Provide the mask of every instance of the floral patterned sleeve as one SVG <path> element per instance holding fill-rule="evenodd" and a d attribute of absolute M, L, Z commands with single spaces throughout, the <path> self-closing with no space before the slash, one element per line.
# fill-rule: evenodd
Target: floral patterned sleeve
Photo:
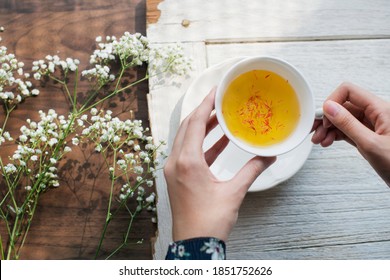
<path fill-rule="evenodd" d="M 210 237 L 203 237 L 199 238 L 196 238 L 184 240 L 179 241 L 170 243 L 166 257 L 166 260 L 225 260 L 226 258 L 225 252 L 226 248 L 225 242 L 219 239 Z"/>

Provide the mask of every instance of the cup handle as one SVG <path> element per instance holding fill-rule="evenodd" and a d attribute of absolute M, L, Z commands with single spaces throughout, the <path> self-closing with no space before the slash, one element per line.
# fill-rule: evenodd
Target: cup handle
<path fill-rule="evenodd" d="M 323 109 L 321 108 L 317 108 L 315 111 L 315 118 L 316 120 L 320 120 L 323 119 L 324 113 L 323 114 Z"/>

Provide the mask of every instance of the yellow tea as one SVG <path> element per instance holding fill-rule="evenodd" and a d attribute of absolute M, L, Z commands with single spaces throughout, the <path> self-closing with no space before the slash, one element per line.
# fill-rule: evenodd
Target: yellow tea
<path fill-rule="evenodd" d="M 274 72 L 263 70 L 253 70 L 240 75 L 230 83 L 226 91 L 222 101 L 222 113 L 229 131 L 236 137 L 250 144 L 257 146 L 269 146 L 280 142 L 288 138 L 295 128 L 300 118 L 300 109 L 298 99 L 294 90 L 287 80 Z"/>

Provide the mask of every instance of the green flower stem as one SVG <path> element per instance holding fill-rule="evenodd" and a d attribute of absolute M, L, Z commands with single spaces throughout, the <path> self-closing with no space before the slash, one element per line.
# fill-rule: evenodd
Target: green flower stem
<path fill-rule="evenodd" d="M 13 204 L 13 206 L 16 212 L 18 211 L 18 208 L 16 200 L 14 195 L 13 194 L 13 190 L 17 188 L 16 187 L 17 181 L 15 185 L 14 181 L 12 184 L 9 180 L 9 179 L 8 175 L 5 175 L 6 182 L 8 189 L 8 191 L 6 195 L 7 196 L 9 195 Z M 5 201 L 6 197 L 2 200 L 1 204 L 2 206 Z M 19 177 L 20 179 L 19 173 L 17 177 Z"/>
<path fill-rule="evenodd" d="M 4 122 L 2 127 L 2 131 L 0 135 L 2 135 L 3 134 L 8 120 L 11 112 L 12 112 L 12 108 L 10 111 L 8 108 L 8 106 L 4 106 L 6 107 L 6 114 Z M 14 106 L 13 108 L 15 108 Z"/>
<path fill-rule="evenodd" d="M 5 254 L 4 256 L 3 242 L 1 234 L 0 235 L 0 248 L 1 260 L 4 260 Z"/>
<path fill-rule="evenodd" d="M 9 238 L 9 243 L 7 256 L 7 260 L 10 260 L 11 258 L 12 252 L 14 251 L 16 242 L 17 234 L 17 229 L 19 221 L 19 214 L 17 214 L 15 220 L 14 224 L 13 229 Z"/>
<path fill-rule="evenodd" d="M 125 234 L 124 240 L 111 254 L 106 257 L 106 260 L 110 259 L 113 256 L 118 252 L 124 247 L 127 245 L 128 238 L 132 227 L 133 222 L 136 216 L 136 212 L 134 215 L 130 214 L 130 218 L 131 217 L 127 228 L 126 235 Z"/>
<path fill-rule="evenodd" d="M 75 81 L 73 95 L 72 103 L 73 105 L 73 113 L 75 114 L 77 111 L 77 97 L 78 81 L 79 79 L 78 78 L 79 68 L 77 67 L 75 74 Z"/>
<path fill-rule="evenodd" d="M 69 89 L 66 82 L 66 75 L 65 73 L 64 80 L 61 80 L 52 75 L 48 75 L 49 78 L 61 84 L 64 88 L 66 92 L 68 98 L 73 108 L 77 107 L 76 106 L 76 103 L 74 101 L 74 96 L 72 97 L 70 93 Z M 76 80 L 77 82 L 77 79 Z"/>
<path fill-rule="evenodd" d="M 118 90 L 114 90 L 113 92 L 91 105 L 86 108 L 84 108 L 84 106 L 81 108 L 79 113 L 82 114 L 94 107 L 95 107 L 101 103 L 112 97 L 117 94 L 131 87 L 148 79 L 149 77 L 150 76 L 146 75 L 144 77 L 130 84 L 125 87 Z"/>
<path fill-rule="evenodd" d="M 27 237 L 27 235 L 29 231 L 33 217 L 34 217 L 35 211 L 38 204 L 38 202 L 39 194 L 38 194 L 34 202 L 33 208 L 30 213 L 32 214 L 29 214 L 28 212 L 29 218 L 28 216 L 27 226 L 23 234 L 23 238 L 20 246 L 19 247 L 18 252 L 17 252 L 19 256 L 19 253 L 22 247 L 23 247 Z"/>
<path fill-rule="evenodd" d="M 130 220 L 128 225 L 127 230 L 122 243 L 108 256 L 107 255 L 106 260 L 110 259 L 113 256 L 123 248 L 128 245 L 128 240 L 131 230 L 133 222 L 137 216 L 143 209 L 147 208 L 150 204 L 150 203 L 145 204 L 142 208 L 141 210 L 136 210 L 133 215 L 130 209 L 129 209 L 125 203 L 127 202 L 127 200 L 126 198 L 119 208 L 117 209 L 119 209 L 124 205 L 127 210 L 128 211 L 130 216 Z"/>
<path fill-rule="evenodd" d="M 111 176 L 111 182 L 109 198 L 106 217 L 105 223 L 99 242 L 98 247 L 95 254 L 95 259 L 97 259 L 99 253 L 105 236 L 107 229 L 108 226 L 112 218 L 111 209 L 113 194 L 114 192 L 115 176 L 116 159 L 117 155 L 117 149 L 114 149 L 113 162 L 113 170 Z"/>
<path fill-rule="evenodd" d="M 100 84 L 93 94 L 91 94 L 81 107 L 78 111 L 79 111 L 79 114 L 83 114 L 85 111 L 89 111 L 87 110 L 89 109 L 85 110 L 85 108 L 91 100 L 92 100 L 96 97 L 100 90 L 103 86 L 101 85 Z M 91 108 L 90 106 L 89 108 Z"/>
<path fill-rule="evenodd" d="M 115 91 L 117 90 L 119 86 L 123 75 L 126 69 L 125 68 L 123 64 L 123 62 L 121 59 L 121 67 L 122 65 L 121 70 L 119 76 L 117 79 L 117 82 L 115 88 L 114 92 Z"/>

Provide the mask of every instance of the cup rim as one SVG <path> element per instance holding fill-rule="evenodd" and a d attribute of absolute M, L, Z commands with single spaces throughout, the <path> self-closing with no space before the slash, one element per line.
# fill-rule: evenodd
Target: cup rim
<path fill-rule="evenodd" d="M 283 59 L 272 56 L 255 56 L 253 57 L 247 57 L 231 66 L 223 76 L 218 85 L 215 100 L 215 109 L 218 122 L 222 129 L 222 130 L 229 140 L 241 149 L 252 154 L 262 156 L 277 156 L 289 152 L 301 144 L 310 133 L 315 117 L 315 111 L 314 96 L 308 83 L 307 80 L 299 70 L 290 63 Z M 270 63 L 286 70 L 294 77 L 293 87 L 299 99 L 303 94 L 306 98 L 308 95 L 310 100 L 305 100 L 305 102 L 309 102 L 309 106 L 305 109 L 306 115 L 305 119 L 309 118 L 311 120 L 304 120 L 300 117 L 299 124 L 301 127 L 299 136 L 294 130 L 294 137 L 289 136 L 289 137 L 279 143 L 268 146 L 257 146 L 247 143 L 233 135 L 227 127 L 223 116 L 221 107 L 223 96 L 227 87 L 235 78 L 244 73 L 255 69 L 264 70 L 269 70 L 279 75 L 281 74 L 269 69 L 266 69 L 270 67 L 264 67 L 252 68 L 242 71 L 241 69 L 235 76 L 234 73 L 239 69 L 257 62 L 260 63 Z M 304 89 L 304 93 L 298 93 L 295 87 L 297 83 Z"/>

